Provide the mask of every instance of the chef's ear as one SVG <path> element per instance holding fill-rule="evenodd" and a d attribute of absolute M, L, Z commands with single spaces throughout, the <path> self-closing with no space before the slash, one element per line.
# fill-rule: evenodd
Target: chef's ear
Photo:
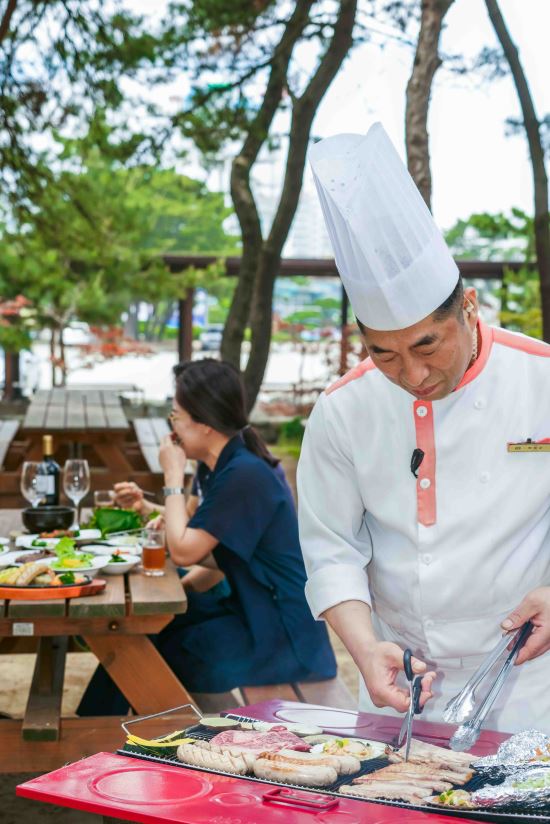
<path fill-rule="evenodd" d="M 473 328 L 477 322 L 479 309 L 476 290 L 472 287 L 469 287 L 464 290 L 463 309 L 465 319 L 469 326 Z"/>

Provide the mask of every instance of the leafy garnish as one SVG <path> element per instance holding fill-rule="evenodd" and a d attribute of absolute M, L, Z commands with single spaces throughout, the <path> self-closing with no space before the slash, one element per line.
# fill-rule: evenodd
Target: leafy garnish
<path fill-rule="evenodd" d="M 64 584 L 70 584 L 75 583 L 75 576 L 73 572 L 65 572 L 67 573 L 63 573 L 58 576 L 60 581 Z"/>
<path fill-rule="evenodd" d="M 89 528 L 95 528 L 99 529 L 104 537 L 111 533 L 127 531 L 138 529 L 142 526 L 142 520 L 140 515 L 133 510 L 106 507 L 104 508 L 96 508 L 93 513 L 92 517 L 86 526 Z"/>

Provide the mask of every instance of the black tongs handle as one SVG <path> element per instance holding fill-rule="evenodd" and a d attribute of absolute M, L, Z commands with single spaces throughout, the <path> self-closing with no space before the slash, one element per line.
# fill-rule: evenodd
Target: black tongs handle
<path fill-rule="evenodd" d="M 420 696 L 422 689 L 421 676 L 414 674 L 412 667 L 412 652 L 410 648 L 406 648 L 404 652 L 403 661 L 404 669 L 407 679 L 411 684 L 411 701 L 413 709 L 413 714 L 420 714 L 423 708 L 420 705 Z"/>

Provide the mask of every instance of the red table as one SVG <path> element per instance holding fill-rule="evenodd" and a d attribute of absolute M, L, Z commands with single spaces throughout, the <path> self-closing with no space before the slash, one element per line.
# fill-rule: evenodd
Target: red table
<path fill-rule="evenodd" d="M 285 790 L 294 797 L 284 804 L 277 803 L 272 785 L 161 764 L 155 764 L 110 753 L 99 753 L 68 766 L 20 785 L 16 793 L 24 797 L 94 813 L 104 817 L 104 822 L 120 820 L 157 824 L 284 824 L 437 824 L 466 823 L 467 819 L 417 811 L 342 797 L 338 798 L 318 793 Z M 230 712 L 270 721 L 306 721 L 323 727 L 326 731 L 392 741 L 400 729 L 401 719 L 275 700 L 235 709 Z M 415 735 L 422 740 L 437 744 L 446 744 L 453 728 L 449 725 L 415 721 Z M 474 751 L 478 754 L 493 752 L 506 735 L 484 731 Z M 307 800 L 317 802 L 325 807 L 306 807 Z"/>

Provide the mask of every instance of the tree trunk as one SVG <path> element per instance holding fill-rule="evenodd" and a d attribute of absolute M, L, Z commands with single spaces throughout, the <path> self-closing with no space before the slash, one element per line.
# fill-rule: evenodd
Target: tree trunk
<path fill-rule="evenodd" d="M 52 383 L 52 387 L 57 386 L 56 357 L 56 332 L 55 327 L 51 327 L 50 346 L 50 356 L 52 372 L 51 371 Z"/>
<path fill-rule="evenodd" d="M 245 384 L 249 409 L 253 407 L 262 382 L 269 354 L 272 330 L 272 304 L 274 283 L 279 270 L 282 249 L 286 240 L 298 205 L 311 127 L 315 114 L 324 95 L 335 77 L 352 45 L 352 38 L 357 8 L 357 0 L 341 0 L 338 17 L 334 27 L 333 35 L 315 73 L 301 97 L 293 101 L 292 116 L 284 182 L 281 196 L 269 236 L 263 246 L 255 282 L 251 318 L 252 346 L 245 373 Z"/>
<path fill-rule="evenodd" d="M 0 43 L 2 43 L 5 38 L 9 33 L 10 23 L 17 4 L 17 0 L 8 0 L 7 6 L 1 19 L 0 20 Z"/>
<path fill-rule="evenodd" d="M 242 240 L 242 256 L 238 282 L 233 297 L 224 330 L 221 348 L 221 357 L 240 369 L 240 352 L 249 315 L 253 289 L 262 249 L 262 236 L 260 220 L 250 183 L 250 174 L 259 152 L 266 140 L 287 83 L 288 68 L 294 47 L 301 36 L 309 20 L 309 13 L 315 0 L 298 0 L 274 53 L 265 94 L 258 112 L 250 126 L 241 150 L 232 163 L 231 178 L 231 196 L 241 230 Z"/>
<path fill-rule="evenodd" d="M 441 64 L 438 49 L 443 20 L 454 0 L 421 0 L 421 22 L 412 72 L 406 89 L 406 144 L 408 169 L 427 205 L 431 209 L 432 184 L 430 167 L 429 140 L 427 125 L 430 98 L 434 75 Z"/>
<path fill-rule="evenodd" d="M 540 124 L 536 114 L 528 83 L 519 58 L 518 50 L 511 38 L 499 7 L 497 0 L 485 0 L 489 16 L 510 68 L 520 103 L 530 152 L 534 185 L 534 225 L 536 254 L 540 283 L 542 314 L 543 340 L 550 343 L 550 233 L 548 187 L 548 180 L 545 167 L 544 151 L 541 143 Z"/>

